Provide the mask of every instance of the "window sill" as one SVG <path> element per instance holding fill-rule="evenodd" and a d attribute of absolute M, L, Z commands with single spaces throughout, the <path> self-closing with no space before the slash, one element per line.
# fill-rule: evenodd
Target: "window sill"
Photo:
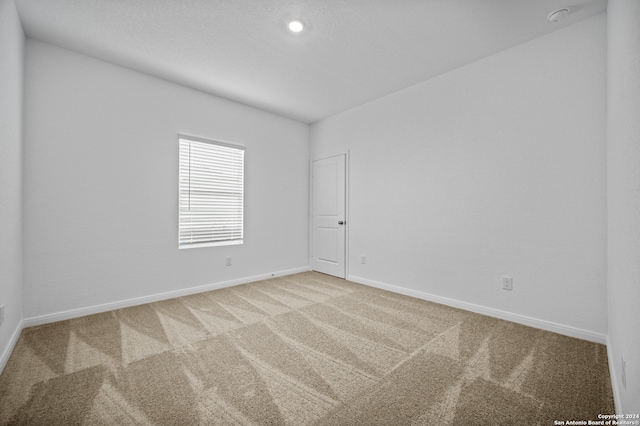
<path fill-rule="evenodd" d="M 234 240 L 230 241 L 209 242 L 203 243 L 187 244 L 179 245 L 178 249 L 188 249 L 206 247 L 224 246 L 235 245 L 242 245 L 244 240 Z"/>

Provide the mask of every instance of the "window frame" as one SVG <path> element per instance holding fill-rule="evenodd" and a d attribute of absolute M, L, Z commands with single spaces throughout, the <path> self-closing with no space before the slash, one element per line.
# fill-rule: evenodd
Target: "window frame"
<path fill-rule="evenodd" d="M 244 206 L 245 202 L 244 198 L 245 178 L 245 156 L 246 148 L 242 145 L 203 138 L 182 134 L 178 134 L 178 244 L 178 249 L 186 249 L 208 247 L 236 245 L 240 245 L 244 244 Z M 183 159 L 183 150 L 182 146 L 184 142 L 191 144 L 206 145 L 222 148 L 217 154 L 219 154 L 225 150 L 231 149 L 236 151 L 233 155 L 240 155 L 240 183 L 239 192 L 231 193 L 240 196 L 239 230 L 240 238 L 222 239 L 218 239 L 212 238 L 206 241 L 192 242 L 186 242 L 184 237 L 183 226 L 189 226 L 184 222 L 183 207 L 184 188 L 183 179 L 184 162 L 188 163 L 189 176 L 188 179 L 188 195 L 192 194 L 191 172 L 193 163 L 190 156 L 187 160 Z M 224 211 L 223 214 L 228 214 L 228 211 Z M 193 230 L 193 225 L 189 229 Z M 213 230 L 209 231 L 213 234 Z"/>

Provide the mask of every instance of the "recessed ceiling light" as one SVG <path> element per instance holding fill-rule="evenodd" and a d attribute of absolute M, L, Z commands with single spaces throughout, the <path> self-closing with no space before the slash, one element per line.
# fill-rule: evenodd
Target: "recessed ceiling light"
<path fill-rule="evenodd" d="M 298 19 L 294 19 L 289 22 L 288 26 L 289 30 L 295 33 L 299 33 L 300 32 L 304 29 L 304 25 L 303 21 Z"/>
<path fill-rule="evenodd" d="M 551 12 L 547 17 L 547 19 L 551 22 L 557 22 L 562 19 L 566 17 L 569 12 L 569 8 L 563 8 Z"/>

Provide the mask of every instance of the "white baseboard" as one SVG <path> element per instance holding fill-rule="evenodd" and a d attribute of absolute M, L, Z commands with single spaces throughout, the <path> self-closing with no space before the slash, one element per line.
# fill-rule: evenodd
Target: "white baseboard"
<path fill-rule="evenodd" d="M 81 308 L 50 314 L 27 318 L 23 322 L 23 328 L 95 314 L 123 308 L 165 300 L 233 286 L 267 279 L 275 277 L 289 275 L 309 271 L 310 267 L 309 266 L 241 278 L 194 287 L 135 298 Z"/>
<path fill-rule="evenodd" d="M 497 318 L 564 335 L 594 342 L 607 345 L 607 337 L 606 335 L 574 327 L 513 313 L 440 296 L 368 279 L 349 275 L 347 279 L 354 282 L 410 296 L 477 313 Z"/>
<path fill-rule="evenodd" d="M 2 373 L 17 342 L 24 326 L 22 319 L 18 324 L 11 337 L 0 358 L 0 374 Z"/>
<path fill-rule="evenodd" d="M 620 391 L 622 384 L 618 378 L 620 377 L 619 373 L 617 369 L 617 365 L 619 365 L 613 357 L 612 348 L 611 343 L 607 335 L 607 347 L 608 363 L 611 381 L 614 400 L 615 408 L 616 413 L 623 413 L 622 408 L 619 404 L 621 400 L 621 395 Z"/>

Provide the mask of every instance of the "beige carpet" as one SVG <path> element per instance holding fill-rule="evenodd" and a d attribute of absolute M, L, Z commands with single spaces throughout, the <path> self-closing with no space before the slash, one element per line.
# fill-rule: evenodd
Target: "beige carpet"
<path fill-rule="evenodd" d="M 325 275 L 309 272 L 26 329 L 22 334 L 0 380 L 0 424 L 39 425 L 433 425 L 552 425 L 554 420 L 596 420 L 599 413 L 614 413 L 605 346 L 599 345 L 355 284 Z"/>

